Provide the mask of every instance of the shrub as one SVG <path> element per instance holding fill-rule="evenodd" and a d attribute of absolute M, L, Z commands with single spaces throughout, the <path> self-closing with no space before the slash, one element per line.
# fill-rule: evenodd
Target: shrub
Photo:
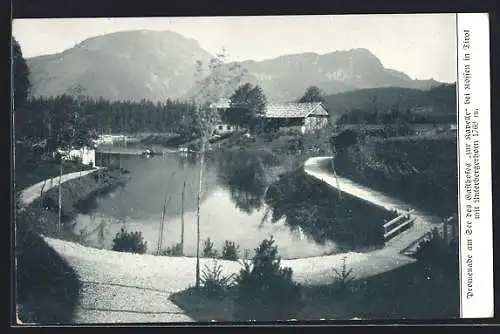
<path fill-rule="evenodd" d="M 247 249 L 244 249 L 243 254 L 243 260 L 245 261 L 249 259 L 250 259 L 251 250 Z"/>
<path fill-rule="evenodd" d="M 417 249 L 414 255 L 417 259 L 426 263 L 430 266 L 444 270 L 450 269 L 454 270 L 458 268 L 458 245 L 455 239 L 448 242 L 445 239 L 439 232 L 437 228 L 433 228 L 431 232 L 427 234 L 425 238 L 419 242 Z"/>
<path fill-rule="evenodd" d="M 183 255 L 181 242 L 174 245 L 167 247 L 167 249 L 161 251 L 160 254 L 160 255 L 165 256 L 181 256 Z"/>
<path fill-rule="evenodd" d="M 284 136 L 301 137 L 302 135 L 302 133 L 300 127 L 293 127 L 287 128 L 289 127 L 279 128 L 276 134 L 276 136 Z"/>
<path fill-rule="evenodd" d="M 208 238 L 204 241 L 203 256 L 203 257 L 208 258 L 217 258 L 218 254 L 216 248 L 215 250 L 214 245 L 210 238 Z"/>
<path fill-rule="evenodd" d="M 255 255 L 251 263 L 244 261 L 244 267 L 237 278 L 237 294 L 235 300 L 236 307 L 235 314 L 235 318 L 239 320 L 285 320 L 296 318 L 303 306 L 302 294 L 300 285 L 292 281 L 292 270 L 289 268 L 281 268 L 277 248 L 274 244 L 273 237 L 263 240 L 259 247 L 255 249 Z"/>
<path fill-rule="evenodd" d="M 223 275 L 222 270 L 222 266 L 214 260 L 212 269 L 206 265 L 202 273 L 201 281 L 203 290 L 207 295 L 212 296 L 220 294 L 225 292 L 233 284 L 234 274 L 228 275 Z"/>
<path fill-rule="evenodd" d="M 143 237 L 141 232 L 127 232 L 123 227 L 120 232 L 116 234 L 115 238 L 113 240 L 113 246 L 112 248 L 114 251 L 125 252 L 144 254 L 147 250 L 147 241 L 143 241 Z"/>
<path fill-rule="evenodd" d="M 293 138 L 288 140 L 287 143 L 287 148 L 289 151 L 296 152 L 304 149 L 304 141 L 302 137 L 297 137 L 299 138 Z"/>
<path fill-rule="evenodd" d="M 72 156 L 74 157 L 70 157 L 70 163 L 77 164 L 82 164 L 82 158 L 78 156 Z"/>
<path fill-rule="evenodd" d="M 335 268 L 333 269 L 335 276 L 335 281 L 332 287 L 332 292 L 340 295 L 341 296 L 345 296 L 346 293 L 353 291 L 354 283 L 356 278 L 351 267 L 349 270 L 346 263 L 346 256 L 342 260 L 341 270 Z"/>
<path fill-rule="evenodd" d="M 238 252 L 239 246 L 234 243 L 234 242 L 226 240 L 222 251 L 222 255 L 221 258 L 226 260 L 237 261 L 238 259 Z"/>
<path fill-rule="evenodd" d="M 431 232 L 427 233 L 425 237 L 419 242 L 415 253 L 415 257 L 419 259 L 419 260 L 430 261 L 434 260 L 437 255 L 442 252 L 445 245 L 438 231 L 435 227 Z"/>
<path fill-rule="evenodd" d="M 199 151 L 201 148 L 201 143 L 198 141 L 190 143 L 187 146 L 187 148 L 191 151 Z"/>

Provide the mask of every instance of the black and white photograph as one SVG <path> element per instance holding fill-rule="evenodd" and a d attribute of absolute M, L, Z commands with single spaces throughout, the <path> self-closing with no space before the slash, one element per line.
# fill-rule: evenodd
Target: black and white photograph
<path fill-rule="evenodd" d="M 478 58 L 479 32 L 459 27 L 456 13 L 435 14 L 396 14 L 342 15 L 14 19 L 12 23 L 13 182 L 15 195 L 15 310 L 17 325 L 183 323 L 222 323 L 339 320 L 448 320 L 467 317 L 465 303 L 474 301 L 475 316 L 488 317 L 493 286 L 491 272 L 480 275 L 475 272 L 492 265 L 491 215 L 488 211 L 488 188 L 488 156 L 478 153 L 489 145 L 488 123 L 479 110 L 480 96 L 467 90 L 480 90 Z"/>

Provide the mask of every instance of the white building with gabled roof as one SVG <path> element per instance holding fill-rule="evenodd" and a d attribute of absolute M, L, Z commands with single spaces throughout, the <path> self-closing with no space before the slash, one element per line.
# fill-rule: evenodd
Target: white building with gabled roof
<path fill-rule="evenodd" d="M 265 112 L 263 117 L 265 126 L 272 129 L 287 128 L 294 128 L 298 129 L 303 133 L 324 127 L 328 122 L 330 116 L 326 106 L 321 102 L 311 102 L 305 103 L 290 102 L 286 103 L 270 103 L 266 105 Z M 230 108 L 231 104 L 230 99 L 225 98 L 216 103 L 212 103 L 211 107 L 222 113 Z M 215 126 L 215 132 L 225 133 L 234 131 L 234 127 L 230 125 L 221 122 Z"/>

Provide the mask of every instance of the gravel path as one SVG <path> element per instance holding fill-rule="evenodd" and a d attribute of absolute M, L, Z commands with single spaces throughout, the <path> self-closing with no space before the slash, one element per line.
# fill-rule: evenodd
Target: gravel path
<path fill-rule="evenodd" d="M 307 174 L 326 183 L 333 188 L 337 189 L 387 210 L 395 210 L 399 213 L 405 213 L 408 208 L 412 208 L 412 205 L 379 192 L 345 178 L 338 176 L 336 179 L 329 171 L 324 170 L 325 161 L 331 160 L 331 157 L 316 157 L 307 160 L 304 169 Z M 442 225 L 442 221 L 439 217 L 431 215 L 421 210 L 415 210 L 411 215 L 416 218 L 412 227 L 393 238 L 388 241 L 384 249 L 374 252 L 378 255 L 394 256 L 406 251 L 435 227 Z"/>
<path fill-rule="evenodd" d="M 83 284 L 80 304 L 75 315 L 74 323 L 187 322 L 194 321 L 167 298 L 172 294 L 194 285 L 196 258 L 180 257 L 170 257 L 124 253 L 87 247 L 79 244 L 52 238 L 44 237 L 48 244 L 56 250 L 77 272 Z M 358 278 L 365 278 L 398 268 L 415 260 L 400 253 L 425 234 L 438 219 L 416 211 L 417 220 L 414 227 L 392 239 L 384 249 L 366 253 L 349 252 L 349 253 L 290 260 L 282 260 L 282 265 L 292 268 L 294 280 L 304 284 L 326 284 L 334 281 L 333 268 L 340 269 L 343 260 Z M 340 190 L 389 209 L 405 210 L 410 206 L 343 178 L 339 178 Z M 320 163 L 329 158 L 311 158 L 305 164 L 306 173 L 336 187 L 336 181 L 332 176 L 321 169 Z M 22 202 L 26 206 L 38 197 L 44 182 L 40 182 L 23 191 Z M 219 260 L 225 274 L 238 273 L 242 266 L 239 262 Z M 62 177 L 63 182 L 94 172 L 94 170 L 67 174 Z M 44 192 L 58 185 L 58 178 L 54 178 L 52 182 L 47 182 Z M 212 259 L 201 259 L 201 267 L 213 265 Z"/>
<path fill-rule="evenodd" d="M 41 181 L 33 185 L 22 191 L 21 198 L 21 203 L 22 207 L 30 204 L 40 196 L 42 188 L 44 193 L 53 188 L 59 186 L 59 176 L 43 181 Z M 61 182 L 62 184 L 70 180 L 78 178 L 97 171 L 99 167 L 94 169 L 71 173 L 62 175 Z"/>

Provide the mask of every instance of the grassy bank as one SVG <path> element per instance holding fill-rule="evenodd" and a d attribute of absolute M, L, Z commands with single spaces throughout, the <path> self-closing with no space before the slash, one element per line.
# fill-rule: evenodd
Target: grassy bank
<path fill-rule="evenodd" d="M 60 163 L 53 160 L 43 160 L 39 157 L 33 156 L 24 156 L 17 157 L 23 153 L 19 152 L 16 152 L 16 162 L 14 176 L 14 182 L 16 191 L 20 191 L 34 184 L 50 178 L 57 177 L 59 174 Z M 72 161 L 63 161 L 63 174 L 92 169 L 93 167 L 88 165 L 84 165 L 78 162 Z"/>
<path fill-rule="evenodd" d="M 265 201 L 272 209 L 272 221 L 278 221 L 282 218 L 286 218 L 286 223 L 292 228 L 300 227 L 305 234 L 313 238 L 316 242 L 321 243 L 332 240 L 346 250 L 357 250 L 384 246 L 383 227 L 384 223 L 396 217 L 397 213 L 387 211 L 371 204 L 344 193 L 340 194 L 323 183 L 306 175 L 303 170 L 298 170 L 282 177 L 267 190 Z"/>
<path fill-rule="evenodd" d="M 272 133 L 266 133 L 251 137 L 235 134 L 213 145 L 215 151 L 230 152 L 246 151 L 258 156 L 272 156 L 273 163 L 265 169 L 273 170 L 271 179 L 276 180 L 281 176 L 300 168 L 308 158 L 316 156 L 330 156 L 335 149 L 335 167 L 338 174 L 411 203 L 418 207 L 443 217 L 448 217 L 457 212 L 457 172 L 456 139 L 453 135 L 400 137 L 383 138 L 371 136 L 360 136 L 356 139 L 343 134 L 331 141 L 332 129 L 328 127 L 313 133 L 300 134 L 293 130 L 285 129 Z"/>
<path fill-rule="evenodd" d="M 325 138 L 328 138 L 329 129 L 320 130 L 314 133 L 310 133 L 302 134 L 295 130 L 283 129 L 275 132 L 262 134 L 248 137 L 239 133 L 234 134 L 213 145 L 214 151 L 218 152 L 231 153 L 244 152 L 249 153 L 265 161 L 266 169 L 270 170 L 269 175 L 271 180 L 277 180 L 279 176 L 292 172 L 303 167 L 304 162 L 311 157 L 321 155 L 331 155 L 328 142 Z"/>
<path fill-rule="evenodd" d="M 18 210 L 16 218 L 16 255 L 17 267 L 16 274 L 18 314 L 19 319 L 25 323 L 55 324 L 60 323 L 70 323 L 75 308 L 78 303 L 79 293 L 81 287 L 76 273 L 43 239 L 40 234 L 49 235 L 69 239 L 75 239 L 71 232 L 71 221 L 75 214 L 91 207 L 93 199 L 119 185 L 124 181 L 120 171 L 106 170 L 98 177 L 97 173 L 86 175 L 79 179 L 74 179 L 62 184 L 63 200 L 63 231 L 57 231 L 56 225 L 58 212 L 57 207 L 58 191 L 56 187 L 46 192 L 42 198 L 38 198 L 22 211 Z"/>
<path fill-rule="evenodd" d="M 229 185 L 232 191 L 238 194 L 234 198 L 246 200 L 235 201 L 240 209 L 250 213 L 255 209 L 260 209 L 265 202 L 271 209 L 272 221 L 276 222 L 285 217 L 285 223 L 293 229 L 301 228 L 304 233 L 320 244 L 333 241 L 345 250 L 354 250 L 371 249 L 382 246 L 384 242 L 382 225 L 396 216 L 395 212 L 388 212 L 375 206 L 346 194 L 340 195 L 322 182 L 308 176 L 303 172 L 303 163 L 310 156 L 325 154 L 326 149 L 316 134 L 300 135 L 285 132 L 269 137 L 257 137 L 233 136 L 221 142 L 220 150 L 214 152 L 215 157 L 220 152 L 220 159 L 213 159 L 219 164 L 218 168 L 222 183 Z"/>
<path fill-rule="evenodd" d="M 375 189 L 382 191 L 409 202 L 421 208 L 443 217 L 447 217 L 457 212 L 457 171 L 456 138 L 421 138 L 415 137 L 382 139 L 367 137 L 358 142 L 343 146 L 337 148 L 337 155 L 335 159 L 335 167 L 338 173 Z"/>
<path fill-rule="evenodd" d="M 177 148 L 177 146 L 183 143 L 192 139 L 188 137 L 172 133 L 158 133 L 156 134 L 151 134 L 140 139 L 140 143 L 145 146 L 152 145 L 158 145 L 163 146 L 169 148 Z"/>
<path fill-rule="evenodd" d="M 347 320 L 356 317 L 372 320 L 425 319 L 445 319 L 459 316 L 459 281 L 456 275 L 430 275 L 427 268 L 421 261 L 401 267 L 398 269 L 355 282 L 353 290 L 344 294 L 339 293 L 334 285 L 314 286 L 305 286 L 302 291 L 305 304 L 297 318 L 299 320 L 318 320 L 322 319 Z M 236 290 L 232 287 L 224 294 L 211 297 L 193 288 L 171 295 L 170 299 L 185 311 L 189 316 L 198 321 L 239 321 L 234 315 Z"/>
<path fill-rule="evenodd" d="M 76 273 L 60 255 L 56 252 L 44 241 L 42 237 L 26 228 L 22 227 L 16 230 L 16 282 L 18 317 L 23 323 L 54 324 L 61 324 L 70 323 L 75 309 L 78 303 L 81 284 Z"/>
<path fill-rule="evenodd" d="M 34 200 L 31 205 L 18 215 L 17 222 L 18 227 L 24 224 L 35 233 L 58 237 L 70 237 L 71 233 L 72 221 L 76 214 L 89 212 L 96 204 L 96 199 L 101 196 L 124 184 L 126 180 L 122 170 L 118 169 L 101 170 L 61 184 L 62 202 L 62 231 L 58 232 L 56 228 L 56 223 L 58 219 L 58 188 L 57 186 L 47 191 L 40 197 Z M 36 224 L 31 220 L 36 219 Z"/>

